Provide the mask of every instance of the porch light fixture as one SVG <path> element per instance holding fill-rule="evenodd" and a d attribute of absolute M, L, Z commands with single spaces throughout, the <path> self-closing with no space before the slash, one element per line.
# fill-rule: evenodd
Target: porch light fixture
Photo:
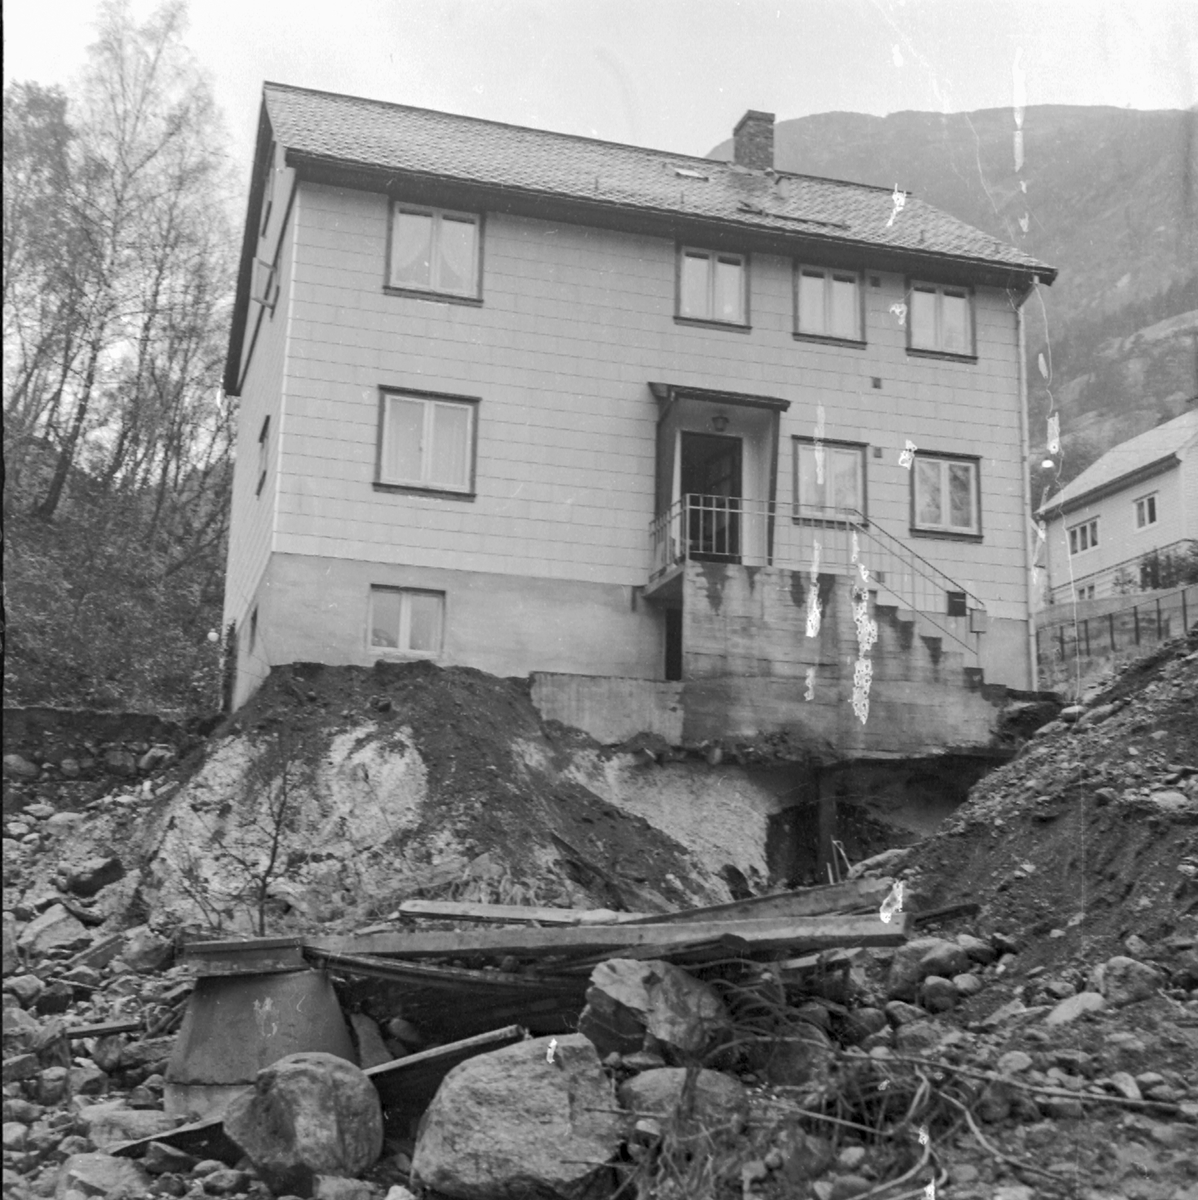
<path fill-rule="evenodd" d="M 721 413 L 712 417 L 710 424 L 714 431 L 722 434 L 729 424 L 729 418 L 725 415 Z"/>

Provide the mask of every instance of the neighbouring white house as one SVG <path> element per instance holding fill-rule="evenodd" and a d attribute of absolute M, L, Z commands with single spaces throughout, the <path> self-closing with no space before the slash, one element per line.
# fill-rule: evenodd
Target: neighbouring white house
<path fill-rule="evenodd" d="M 424 659 L 532 678 L 541 708 L 587 727 L 660 729 L 677 738 L 777 732 L 856 750 L 896 751 L 935 727 L 940 744 L 981 740 L 998 686 L 1031 687 L 1031 563 L 1022 305 L 1037 282 L 1052 283 L 1054 269 L 902 192 L 776 170 L 773 114 L 749 111 L 736 127 L 734 161 L 722 162 L 270 83 L 264 89 L 224 389 L 241 400 L 224 619 L 236 629 L 234 706 L 242 704 L 276 663 L 356 664 Z"/>
<path fill-rule="evenodd" d="M 1049 602 L 1092 599 L 1168 586 L 1171 559 L 1176 563 L 1198 545 L 1198 408 L 1191 407 L 1180 415 L 1112 448 L 1041 506 L 1039 514 L 1046 527 Z"/>

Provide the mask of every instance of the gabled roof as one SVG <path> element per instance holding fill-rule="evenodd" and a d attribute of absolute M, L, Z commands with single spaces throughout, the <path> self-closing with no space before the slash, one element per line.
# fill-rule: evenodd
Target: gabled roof
<path fill-rule="evenodd" d="M 1040 509 L 1040 515 L 1054 517 L 1075 509 L 1085 503 L 1116 492 L 1170 468 L 1178 464 L 1180 452 L 1198 442 L 1198 409 L 1191 408 L 1184 413 L 1112 448 L 1068 484 Z"/>
<path fill-rule="evenodd" d="M 780 172 L 769 174 L 711 160 L 267 82 L 264 88 L 265 102 L 276 139 L 295 156 L 367 165 L 389 171 L 439 175 L 452 180 L 504 187 L 587 201 L 601 200 L 633 208 L 683 213 L 759 229 L 818 234 L 834 239 L 955 256 L 1028 269 L 1051 279 L 1054 269 L 912 196 L 892 222 L 894 206 L 889 189 Z"/>
<path fill-rule="evenodd" d="M 871 265 L 1023 289 L 1037 279 L 1051 284 L 1056 269 L 908 194 L 897 214 L 890 189 L 784 172 L 752 170 L 739 165 L 275 83 L 265 84 L 226 376 L 226 390 L 233 393 L 249 306 L 249 288 L 264 186 L 264 166 L 272 140 L 285 148 L 286 161 L 301 177 L 388 192 L 455 191 L 480 209 L 542 215 L 682 237 L 699 233 L 754 249 Z"/>

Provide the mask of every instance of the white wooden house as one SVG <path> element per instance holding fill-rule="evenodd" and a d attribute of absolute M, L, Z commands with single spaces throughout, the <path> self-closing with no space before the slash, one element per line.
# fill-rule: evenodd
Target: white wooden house
<path fill-rule="evenodd" d="M 1093 599 L 1168 586 L 1169 560 L 1182 558 L 1198 545 L 1198 408 L 1193 408 L 1110 449 L 1052 497 L 1039 509 L 1046 531 L 1049 600 L 1053 603 Z"/>
<path fill-rule="evenodd" d="M 604 706 L 685 739 L 783 729 L 885 751 L 917 708 L 954 710 L 986 684 L 1032 687 L 1029 635 L 1030 564 L 1022 305 L 1036 282 L 1051 283 L 1055 270 L 906 194 L 775 170 L 772 114 L 749 111 L 736 128 L 734 162 L 725 163 L 275 84 L 265 85 L 224 387 L 241 401 L 225 617 L 237 627 L 236 705 L 246 700 L 274 663 L 422 658 L 535 678 L 541 703 L 594 729 Z M 871 658 L 875 707 L 868 734 L 849 703 L 860 658 Z M 876 643 L 863 647 L 856 634 L 876 621 Z"/>

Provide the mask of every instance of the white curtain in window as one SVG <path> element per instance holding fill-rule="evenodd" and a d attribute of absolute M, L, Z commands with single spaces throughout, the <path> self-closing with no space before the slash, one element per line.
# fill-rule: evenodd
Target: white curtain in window
<path fill-rule="evenodd" d="M 371 645 L 377 647 L 398 648 L 400 623 L 401 595 L 398 591 L 375 589 L 371 595 Z"/>
<path fill-rule="evenodd" d="M 954 527 L 968 529 L 974 528 L 973 510 L 974 506 L 973 467 L 968 463 L 948 463 L 950 509 L 949 524 Z"/>
<path fill-rule="evenodd" d="M 409 624 L 408 649 L 419 652 L 436 653 L 440 651 L 443 597 L 437 594 L 414 592 L 407 595 L 410 615 Z"/>
<path fill-rule="evenodd" d="M 914 288 L 910 298 L 910 329 L 912 345 L 932 349 L 936 348 L 935 318 L 936 296 L 934 292 Z"/>
<path fill-rule="evenodd" d="M 698 255 L 683 253 L 681 265 L 680 298 L 680 315 L 701 318 L 709 316 L 708 307 L 708 276 L 710 262 L 706 255 Z"/>
<path fill-rule="evenodd" d="M 916 459 L 916 501 L 917 523 L 935 526 L 943 524 L 941 493 L 941 465 L 940 460 Z"/>
<path fill-rule="evenodd" d="M 474 275 L 476 226 L 473 221 L 443 216 L 440 222 L 439 253 L 439 278 L 436 285 L 439 290 L 473 294 L 475 289 Z"/>
<path fill-rule="evenodd" d="M 743 321 L 743 264 L 738 260 L 717 258 L 715 268 L 715 281 L 714 314 L 716 319 L 738 323 Z"/>
<path fill-rule="evenodd" d="M 425 406 L 422 401 L 388 396 L 382 471 L 384 481 L 420 483 L 422 479 L 422 453 L 424 410 Z"/>
<path fill-rule="evenodd" d="M 857 319 L 857 290 L 855 278 L 833 276 L 831 283 L 831 336 L 848 339 L 858 338 Z"/>
<path fill-rule="evenodd" d="M 471 412 L 466 405 L 437 403 L 433 407 L 432 457 L 429 482 L 437 485 L 464 489 L 469 483 L 470 422 Z"/>
<path fill-rule="evenodd" d="M 821 335 L 827 332 L 826 328 L 824 306 L 824 276 L 802 272 L 799 281 L 799 324 L 800 332 Z"/>
<path fill-rule="evenodd" d="M 425 288 L 431 286 L 432 244 L 433 219 L 431 214 L 425 214 L 396 211 L 393 227 L 392 242 L 391 285 L 399 287 L 410 286 Z"/>
<path fill-rule="evenodd" d="M 962 294 L 944 292 L 941 297 L 941 327 L 942 333 L 940 349 L 946 352 L 964 354 L 969 352 L 968 315 L 967 298 Z"/>

